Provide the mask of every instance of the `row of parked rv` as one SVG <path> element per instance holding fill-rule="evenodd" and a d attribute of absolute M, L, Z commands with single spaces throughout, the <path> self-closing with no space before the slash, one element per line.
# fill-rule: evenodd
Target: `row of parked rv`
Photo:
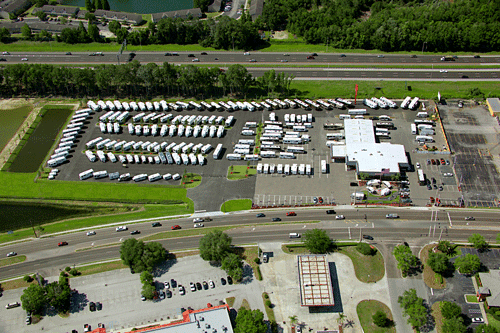
<path fill-rule="evenodd" d="M 176 111 L 196 109 L 200 111 L 205 109 L 208 110 L 244 110 L 253 111 L 266 109 L 271 110 L 275 109 L 302 108 L 308 110 L 314 109 L 318 110 L 325 109 L 332 109 L 335 107 L 340 109 L 352 107 L 352 102 L 341 98 L 336 99 L 320 100 L 313 101 L 308 99 L 303 100 L 297 99 L 292 100 L 288 99 L 281 100 L 279 99 L 267 99 L 261 102 L 239 102 L 241 101 L 234 102 L 230 101 L 226 102 L 212 102 L 208 103 L 203 101 L 199 103 L 192 101 L 187 103 L 179 101 L 172 103 L 168 103 L 163 100 L 159 102 L 121 102 L 117 100 L 105 102 L 101 100 L 96 103 L 92 100 L 87 103 L 88 107 L 95 111 L 105 110 L 118 111 L 124 110 L 127 111 L 163 111 L 172 110 Z"/>
<path fill-rule="evenodd" d="M 257 174 L 274 174 L 295 175 L 313 175 L 313 170 L 310 164 L 279 164 L 257 163 Z"/>
<path fill-rule="evenodd" d="M 189 137 L 191 136 L 196 137 L 202 137 L 204 138 L 209 137 L 213 138 L 215 137 L 222 138 L 225 133 L 225 127 L 222 125 L 217 126 L 213 125 L 202 125 L 204 126 L 197 125 L 193 126 L 189 125 L 186 126 L 182 125 L 164 125 L 160 127 L 155 124 L 150 127 L 147 125 L 138 125 L 128 124 L 128 133 L 132 135 L 142 136 L 140 135 L 148 136 L 150 135 L 155 136 L 159 135 L 163 137 L 167 135 L 171 137 L 177 135 L 180 137 L 184 136 Z M 101 124 L 101 130 L 104 128 Z"/>
<path fill-rule="evenodd" d="M 411 130 L 412 134 L 416 136 L 415 140 L 419 143 L 423 143 L 434 142 L 434 138 L 431 136 L 435 134 L 434 126 L 436 122 L 426 119 L 415 119 L 411 126 Z"/>
<path fill-rule="evenodd" d="M 62 137 L 57 148 L 54 151 L 47 163 L 48 167 L 55 167 L 62 164 L 62 163 L 66 162 L 69 152 L 75 144 L 74 142 L 77 135 L 79 135 L 81 131 L 85 121 L 90 115 L 93 111 L 90 109 L 83 109 L 75 112 L 70 121 L 66 127 L 62 132 Z"/>
<path fill-rule="evenodd" d="M 106 170 L 102 171 L 94 171 L 93 169 L 89 169 L 80 173 L 79 176 L 80 180 L 83 180 L 91 178 L 98 179 L 109 178 L 110 180 L 127 181 L 132 180 L 138 182 L 148 179 L 150 183 L 161 179 L 168 180 L 180 180 L 181 178 L 180 174 L 177 173 L 173 175 L 169 173 L 162 175 L 160 173 L 156 173 L 148 176 L 147 174 L 141 174 L 133 176 L 129 173 L 121 174 L 120 176 L 119 172 L 108 173 Z"/>
<path fill-rule="evenodd" d="M 141 141 L 137 142 L 133 141 L 128 142 L 126 141 L 122 141 L 112 140 L 108 138 L 104 139 L 101 136 L 86 143 L 86 147 L 89 149 L 105 150 L 110 151 L 146 151 L 158 153 L 159 152 L 173 152 L 177 153 L 181 151 L 184 153 L 192 152 L 206 154 L 213 149 L 210 144 L 197 143 L 199 144 L 181 142 L 181 143 L 170 142 L 172 143 L 165 142 L 159 143 L 160 142 Z"/>
<path fill-rule="evenodd" d="M 57 169 L 52 169 L 49 174 L 48 177 L 49 181 L 50 180 L 56 179 L 55 178 L 59 172 L 59 170 Z"/>
<path fill-rule="evenodd" d="M 87 150 L 85 153 L 90 162 L 94 163 L 98 160 L 104 163 L 109 160 L 110 162 L 115 163 L 118 161 L 123 164 L 129 163 L 142 164 L 140 163 L 159 164 L 174 164 L 181 165 L 179 164 L 190 165 L 206 165 L 206 160 L 202 154 L 190 153 L 181 153 L 159 152 L 156 156 L 149 155 L 149 156 L 138 154 L 130 154 L 116 155 L 110 152 L 106 153 L 98 149 L 95 153 L 93 151 Z"/>

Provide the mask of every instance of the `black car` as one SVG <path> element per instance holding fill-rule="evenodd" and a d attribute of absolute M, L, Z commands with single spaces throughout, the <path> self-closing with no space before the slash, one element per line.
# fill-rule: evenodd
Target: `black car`
<path fill-rule="evenodd" d="M 272 221 L 281 221 L 281 218 L 272 218 Z"/>
<path fill-rule="evenodd" d="M 172 279 L 170 280 L 170 284 L 172 288 L 176 288 L 177 287 L 177 283 L 176 280 Z"/>
<path fill-rule="evenodd" d="M 413 54 L 412 56 L 411 54 L 411 58 L 417 58 L 417 55 Z"/>
<path fill-rule="evenodd" d="M 369 240 L 373 240 L 373 237 L 368 235 L 363 235 L 363 238 Z"/>
<path fill-rule="evenodd" d="M 159 227 L 163 225 L 159 222 L 154 222 L 153 224 L 152 222 L 152 227 Z"/>
<path fill-rule="evenodd" d="M 260 213 L 255 216 L 259 218 L 260 217 L 265 217 L 265 214 L 261 213 Z"/>
<path fill-rule="evenodd" d="M 131 235 L 140 234 L 140 231 L 139 230 L 135 230 L 130 232 Z"/>
<path fill-rule="evenodd" d="M 172 53 L 168 52 L 163 55 L 167 56 L 172 56 Z"/>
<path fill-rule="evenodd" d="M 197 290 L 201 290 L 202 288 L 202 287 L 201 283 L 197 282 L 196 285 Z"/>
<path fill-rule="evenodd" d="M 188 57 L 195 57 L 195 55 L 193 54 L 188 54 Z"/>
<path fill-rule="evenodd" d="M 427 188 L 428 190 L 432 190 L 432 186 L 429 184 L 427 184 Z"/>
<path fill-rule="evenodd" d="M 480 58 L 480 55 L 474 55 L 474 58 Z"/>
<path fill-rule="evenodd" d="M 326 214 L 336 214 L 335 210 L 328 210 L 327 209 Z"/>
<path fill-rule="evenodd" d="M 66 52 L 66 55 L 72 55 L 72 53 L 70 52 Z"/>
<path fill-rule="evenodd" d="M 167 298 L 171 298 L 172 296 L 172 292 L 170 290 L 166 290 L 166 294 Z"/>
<path fill-rule="evenodd" d="M 205 281 L 203 281 L 203 288 L 204 290 L 208 290 L 209 288 L 208 283 Z"/>
<path fill-rule="evenodd" d="M 222 278 L 221 279 L 221 285 L 226 285 L 226 279 Z"/>
<path fill-rule="evenodd" d="M 98 311 L 102 310 L 102 303 L 98 302 L 96 303 L 96 307 Z"/>
<path fill-rule="evenodd" d="M 201 55 L 207 55 L 207 53 L 205 52 L 201 52 Z"/>
<path fill-rule="evenodd" d="M 5 58 L 0 58 L 0 61 L 7 61 L 7 59 Z"/>
<path fill-rule="evenodd" d="M 346 55 L 344 54 L 340 54 L 340 57 L 346 57 Z"/>
<path fill-rule="evenodd" d="M 91 310 L 92 312 L 96 311 L 96 306 L 94 302 L 90 302 L 89 305 L 90 312 Z"/>
<path fill-rule="evenodd" d="M 432 184 L 436 184 L 437 182 L 435 178 L 433 176 L 432 178 Z"/>
<path fill-rule="evenodd" d="M 229 285 L 232 285 L 233 283 L 233 281 L 231 277 L 229 276 L 227 276 L 227 280 Z"/>
<path fill-rule="evenodd" d="M 318 54 L 317 53 L 313 53 L 310 55 L 314 56 L 318 56 Z"/>

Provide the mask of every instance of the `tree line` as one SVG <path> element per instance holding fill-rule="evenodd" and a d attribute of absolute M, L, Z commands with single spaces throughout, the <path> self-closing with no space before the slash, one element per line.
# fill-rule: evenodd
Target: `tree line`
<path fill-rule="evenodd" d="M 477 0 L 437 1 L 426 0 L 415 2 L 404 0 L 394 1 L 350 0 L 267 0 L 263 10 L 263 15 L 255 22 L 259 28 L 273 30 L 286 29 L 290 32 L 304 38 L 308 43 L 319 44 L 327 44 L 335 48 L 350 49 L 377 49 L 385 51 L 412 51 L 421 50 L 446 52 L 451 51 L 477 51 L 484 52 L 498 50 L 500 45 L 500 2 L 496 1 Z"/>
<path fill-rule="evenodd" d="M 166 62 L 161 65 L 150 63 L 143 65 L 136 60 L 120 65 L 98 65 L 94 67 L 72 67 L 43 64 L 17 64 L 0 67 L 0 93 L 5 96 L 43 96 L 54 95 L 80 97 L 96 97 L 103 98 L 108 96 L 147 97 L 160 95 L 167 96 L 192 96 L 204 98 L 212 96 L 224 96 L 228 93 L 232 94 L 245 95 L 251 91 L 253 95 L 288 94 L 293 77 L 271 70 L 262 77 L 255 79 L 244 66 L 238 64 L 232 65 L 225 71 L 217 67 L 198 67 L 193 65 L 177 66 Z"/>

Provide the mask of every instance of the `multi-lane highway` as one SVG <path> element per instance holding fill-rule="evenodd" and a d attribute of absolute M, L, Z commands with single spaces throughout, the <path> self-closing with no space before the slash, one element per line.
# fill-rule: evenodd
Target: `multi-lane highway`
<path fill-rule="evenodd" d="M 346 220 L 336 220 L 334 214 L 329 215 L 323 210 L 297 210 L 297 216 L 287 218 L 284 211 L 265 212 L 266 217 L 256 218 L 255 212 L 242 214 L 217 216 L 211 221 L 205 223 L 205 227 L 216 226 L 240 226 L 227 231 L 233 239 L 233 244 L 244 244 L 271 241 L 287 241 L 289 232 L 301 233 L 313 228 L 324 228 L 333 239 L 359 239 L 360 234 L 367 234 L 379 241 L 392 243 L 405 241 L 445 239 L 464 242 L 473 232 L 479 232 L 488 240 L 495 239 L 498 229 L 500 215 L 494 212 L 474 212 L 475 221 L 466 221 L 465 217 L 473 213 L 462 211 L 440 211 L 437 215 L 425 210 L 401 210 L 393 211 L 382 209 L 337 209 L 337 214 L 345 214 Z M 101 247 L 107 244 L 117 244 L 130 237 L 140 238 L 160 232 L 165 232 L 182 234 L 182 230 L 193 228 L 192 218 L 182 218 L 177 220 L 162 221 L 162 226 L 153 228 L 150 222 L 130 225 L 128 231 L 116 232 L 114 226 L 98 229 L 96 235 L 89 236 L 83 231 L 4 246 L 0 248 L 0 256 L 5 257 L 6 253 L 13 251 L 28 257 L 27 262 L 0 268 L 0 276 L 4 279 L 22 275 L 51 267 L 59 267 L 115 258 L 119 257 L 119 246 Z M 171 251 L 198 247 L 199 236 L 169 238 L 160 242 Z M 385 219 L 386 213 L 398 213 L 400 219 Z M 171 231 L 171 226 L 178 224 L 183 228 L 179 231 Z M 130 236 L 130 230 L 141 230 L 141 235 Z M 57 244 L 62 241 L 69 242 L 68 246 L 58 247 Z M 271 222 L 272 217 L 280 217 L 282 222 Z M 306 221 L 321 221 L 318 223 L 299 223 Z"/>
<path fill-rule="evenodd" d="M 105 52 L 100 55 L 91 55 L 95 52 L 85 53 L 79 52 L 68 55 L 63 52 L 57 53 L 47 53 L 14 52 L 2 56 L 6 63 L 38 63 L 61 64 L 109 64 L 124 63 L 133 59 L 143 63 L 159 63 L 168 62 L 178 64 L 206 64 L 226 68 L 232 64 L 252 64 L 248 69 L 254 76 L 258 77 L 271 69 L 293 75 L 298 79 L 357 79 L 424 80 L 497 80 L 500 75 L 500 68 L 490 68 L 500 64 L 500 56 L 485 56 L 478 58 L 471 56 L 461 56 L 453 61 L 442 62 L 440 55 L 388 55 L 381 56 L 369 54 L 350 54 L 342 55 L 329 53 L 313 56 L 309 53 L 291 53 L 286 55 L 282 53 L 250 52 L 247 56 L 242 52 L 207 52 L 206 56 L 198 52 L 167 52 L 174 55 L 165 56 L 166 52 L 136 52 L 134 57 L 129 56 L 130 52 L 126 52 L 118 57 L 117 53 Z M 432 68 L 411 68 L 411 66 L 429 66 Z M 441 65 L 440 68 L 433 69 L 433 65 Z M 281 67 L 277 65 L 290 65 L 293 67 Z M 385 68 L 373 68 L 380 65 Z M 489 68 L 481 69 L 486 64 Z M 442 64 L 448 68 L 443 70 Z M 470 68 L 460 68 L 462 66 Z"/>

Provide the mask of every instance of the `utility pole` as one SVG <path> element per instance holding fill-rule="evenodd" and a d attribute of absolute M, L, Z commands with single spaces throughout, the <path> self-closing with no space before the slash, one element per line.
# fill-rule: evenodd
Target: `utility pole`
<path fill-rule="evenodd" d="M 33 225 L 32 219 L 31 221 L 30 219 L 30 223 L 32 227 L 35 237 L 36 239 L 38 237 L 36 233 L 36 231 Z"/>

